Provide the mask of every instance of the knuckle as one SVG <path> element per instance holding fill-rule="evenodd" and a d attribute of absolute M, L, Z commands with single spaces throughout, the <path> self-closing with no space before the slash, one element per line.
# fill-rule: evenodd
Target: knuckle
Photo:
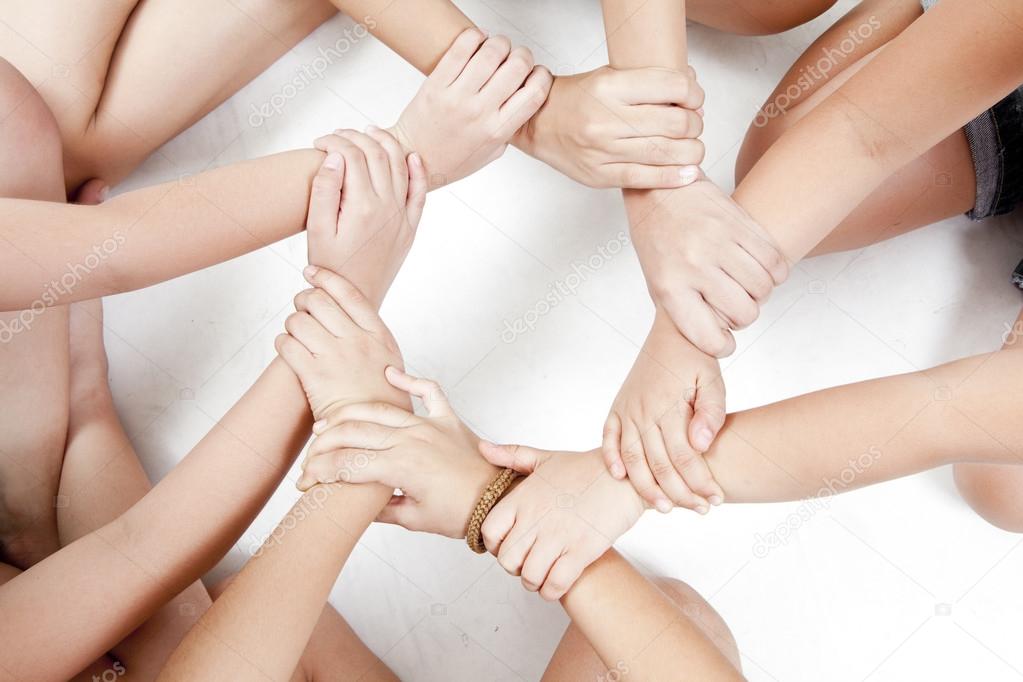
<path fill-rule="evenodd" d="M 659 480 L 675 471 L 674 467 L 670 461 L 662 460 L 657 460 L 649 463 L 650 469 L 654 476 Z"/>
<path fill-rule="evenodd" d="M 298 312 L 294 312 L 289 315 L 285 320 L 285 329 L 290 333 L 288 334 L 293 334 L 298 325 L 303 313 Z"/>
<path fill-rule="evenodd" d="M 646 459 L 643 452 L 632 449 L 626 449 L 621 452 L 621 457 L 627 469 L 632 469 L 645 463 Z"/>

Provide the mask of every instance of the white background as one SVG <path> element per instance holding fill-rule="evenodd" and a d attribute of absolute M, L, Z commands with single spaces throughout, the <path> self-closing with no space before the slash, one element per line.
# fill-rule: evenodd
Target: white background
<path fill-rule="evenodd" d="M 1019 538 L 986 525 L 957 496 L 947 469 L 841 496 L 803 523 L 786 545 L 758 558 L 755 539 L 776 529 L 799 504 L 725 506 L 704 519 L 680 510 L 664 518 L 650 513 L 617 545 L 644 569 L 688 581 L 722 613 L 737 637 L 746 674 L 752 680 L 1012 680 L 1023 676 L 1019 629 L 1023 559 Z M 576 294 L 539 319 L 535 329 L 509 344 L 500 340 L 504 322 L 525 314 L 560 280 L 627 226 L 618 192 L 588 190 L 514 150 L 476 176 L 432 194 L 414 248 L 383 309 L 413 371 L 439 379 L 468 423 L 490 439 L 581 450 L 598 445 L 602 420 L 647 331 L 652 311 L 635 256 L 628 248 L 586 279 Z M 739 350 L 725 362 L 730 409 L 742 409 L 823 387 L 921 368 L 996 348 L 1021 303 L 1007 276 L 1022 254 L 1018 220 L 1000 219 L 977 226 L 960 217 L 862 251 L 806 260 L 768 303 L 758 324 L 739 335 Z M 272 344 L 301 282 L 306 242 L 299 236 L 234 261 L 162 285 L 107 299 L 107 341 L 116 403 L 149 473 L 159 479 L 177 463 L 258 375 L 273 356 Z M 459 542 L 376 526 L 365 535 L 333 592 L 332 601 L 366 641 L 405 680 L 537 680 L 567 621 L 561 609 L 526 592 L 489 557 L 475 557 Z M 333 128 L 391 124 L 421 82 L 419 74 L 371 37 L 360 41 L 273 117 L 254 128 L 250 115 L 354 24 L 337 16 L 222 106 L 161 149 L 117 190 L 171 180 L 208 167 L 304 146 Z M 690 56 L 707 91 L 706 172 L 730 188 L 735 155 L 747 125 L 788 66 L 819 33 L 854 2 L 845 0 L 824 18 L 782 36 L 743 39 L 692 26 Z M 491 0 L 460 3 L 481 26 L 531 46 L 539 60 L 561 73 L 586 70 L 606 61 L 599 5 L 589 0 L 550 2 Z M 214 575 L 237 570 L 295 500 L 293 473 Z"/>

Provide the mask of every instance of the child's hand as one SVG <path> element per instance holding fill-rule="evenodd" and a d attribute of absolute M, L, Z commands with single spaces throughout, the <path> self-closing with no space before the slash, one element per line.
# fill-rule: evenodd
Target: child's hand
<path fill-rule="evenodd" d="M 692 69 L 682 72 L 659 68 L 619 70 L 606 66 L 586 73 L 556 77 L 546 103 L 517 135 L 514 143 L 520 148 L 577 181 L 590 187 L 661 188 L 679 187 L 695 181 L 705 148 L 698 138 L 703 130 L 702 108 L 704 95 Z"/>
<path fill-rule="evenodd" d="M 424 160 L 431 188 L 448 184 L 471 174 L 502 155 L 510 139 L 523 124 L 533 116 L 546 99 L 553 79 L 549 71 L 541 66 L 535 66 L 531 52 L 525 46 L 512 48 L 509 40 L 502 36 L 487 38 L 476 29 L 468 29 L 458 36 L 391 130 L 407 150 L 417 150 Z"/>
<path fill-rule="evenodd" d="M 753 323 L 759 315 L 759 306 L 788 275 L 788 264 L 767 232 L 748 216 L 730 197 L 709 181 L 702 180 L 684 188 L 626 195 L 626 204 L 635 245 L 654 302 L 666 311 L 682 334 L 706 354 L 724 358 L 734 351 L 735 343 L 729 329 L 741 329 Z"/>
<path fill-rule="evenodd" d="M 407 396 L 390 385 L 384 378 L 384 369 L 389 366 L 402 366 L 402 360 L 397 344 L 376 311 L 376 306 L 350 282 L 339 275 L 322 268 L 310 266 L 305 269 L 305 277 L 314 287 L 298 294 L 295 299 L 297 312 L 288 317 L 285 323 L 287 333 L 276 337 L 275 346 L 280 356 L 293 370 L 301 382 L 315 419 L 321 420 L 347 405 L 372 400 L 386 401 L 396 405 L 408 405 Z"/>
<path fill-rule="evenodd" d="M 556 600 L 565 594 L 589 565 L 605 553 L 619 537 L 635 524 L 645 508 L 632 486 L 608 476 L 598 450 L 582 453 L 555 453 L 519 446 L 500 446 L 481 441 L 480 451 L 490 462 L 500 467 L 509 467 L 530 475 L 496 505 L 482 526 L 482 533 L 487 549 L 496 555 L 501 566 L 512 575 L 520 575 L 526 589 L 539 592 L 545 599 Z"/>
<path fill-rule="evenodd" d="M 317 140 L 317 147 L 329 152 L 313 182 L 306 226 L 310 264 L 342 274 L 356 284 L 378 307 L 410 249 L 425 203 L 427 185 L 424 166 L 416 153 L 407 156 L 397 141 L 386 132 L 371 127 L 366 134 L 343 130 Z"/>
<path fill-rule="evenodd" d="M 617 480 L 627 476 L 642 498 L 660 511 L 667 512 L 675 505 L 707 513 L 709 506 L 723 502 L 723 492 L 714 479 L 702 455 L 710 446 L 725 420 L 724 386 L 716 359 L 703 353 L 680 335 L 662 311 L 658 311 L 652 330 L 612 407 L 604 431 L 603 453 L 610 472 Z"/>
<path fill-rule="evenodd" d="M 454 538 L 464 538 L 468 520 L 481 494 L 499 471 L 480 456 L 477 449 L 479 440 L 457 417 L 440 388 L 432 381 L 412 377 L 391 366 L 385 375 L 392 386 L 422 399 L 428 411 L 426 416 L 420 416 L 386 403 L 364 403 L 346 406 L 331 413 L 328 418 L 314 427 L 317 437 L 310 447 L 298 485 L 302 491 L 318 483 L 346 482 L 357 483 L 374 482 L 401 489 L 404 494 L 393 497 L 377 521 L 399 524 L 410 530 L 430 532 Z"/>

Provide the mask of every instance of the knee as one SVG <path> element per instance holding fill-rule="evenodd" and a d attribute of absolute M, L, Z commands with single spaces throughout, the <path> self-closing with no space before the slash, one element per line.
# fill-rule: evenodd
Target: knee
<path fill-rule="evenodd" d="M 656 577 L 651 579 L 659 590 L 672 599 L 685 616 L 697 626 L 721 651 L 729 661 L 739 669 L 741 665 L 738 647 L 730 628 L 718 612 L 693 588 L 683 581 L 666 577 Z"/>
<path fill-rule="evenodd" d="M 0 169 L 0 189 L 4 195 L 25 198 L 56 199 L 51 195 L 53 187 L 63 187 L 62 149 L 60 132 L 56 120 L 45 102 L 32 85 L 13 65 L 0 57 Z"/>
<path fill-rule="evenodd" d="M 974 511 L 989 523 L 1003 530 L 1015 533 L 1023 533 L 1023 498 L 1020 494 L 1023 489 L 1023 466 L 1002 465 L 961 464 L 954 467 L 954 480 L 961 495 Z"/>

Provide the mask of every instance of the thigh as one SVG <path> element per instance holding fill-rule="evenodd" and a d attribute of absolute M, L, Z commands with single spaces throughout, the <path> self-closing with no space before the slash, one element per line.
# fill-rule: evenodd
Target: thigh
<path fill-rule="evenodd" d="M 542 680 L 554 682 L 589 682 L 593 680 L 627 679 L 627 670 L 608 670 L 586 638 L 574 625 L 570 624 L 549 663 Z M 737 669 L 741 671 L 740 657 L 733 635 L 722 618 L 702 596 L 686 583 L 664 577 L 653 579 L 659 589 L 674 602 L 679 611 L 679 617 L 688 619 L 695 623 Z"/>
<path fill-rule="evenodd" d="M 722 31 L 744 35 L 764 35 L 782 32 L 812 20 L 832 7 L 838 0 L 687 0 L 686 5 L 687 17 L 697 22 Z"/>
<path fill-rule="evenodd" d="M 110 61 L 101 98 L 97 101 L 91 126 L 68 144 L 68 186 L 74 186 L 90 177 L 99 177 L 111 184 L 121 179 L 155 149 L 205 115 L 278 59 L 337 10 L 325 0 L 142 0 L 124 27 Z"/>
<path fill-rule="evenodd" d="M 68 400 L 67 386 L 68 348 L 67 308 L 45 306 L 52 290 L 39 291 L 38 305 L 29 310 L 0 314 L 0 385 L 5 389 L 0 395 L 0 546 L 6 559 L 25 568 L 57 550 L 54 506 L 66 432 Z M 53 117 L 30 83 L 9 63 L 0 59 L 0 196 L 63 201 L 60 140 Z"/>
<path fill-rule="evenodd" d="M 783 79 L 753 122 L 742 145 L 737 163 L 736 178 L 738 182 L 781 135 L 834 93 L 923 13 L 918 0 L 867 0 L 850 12 L 826 32 L 800 57 Z M 863 247 L 968 211 L 975 202 L 976 184 L 972 158 L 965 134 L 960 130 L 894 174 L 859 206 L 813 251 L 811 255 Z"/>

